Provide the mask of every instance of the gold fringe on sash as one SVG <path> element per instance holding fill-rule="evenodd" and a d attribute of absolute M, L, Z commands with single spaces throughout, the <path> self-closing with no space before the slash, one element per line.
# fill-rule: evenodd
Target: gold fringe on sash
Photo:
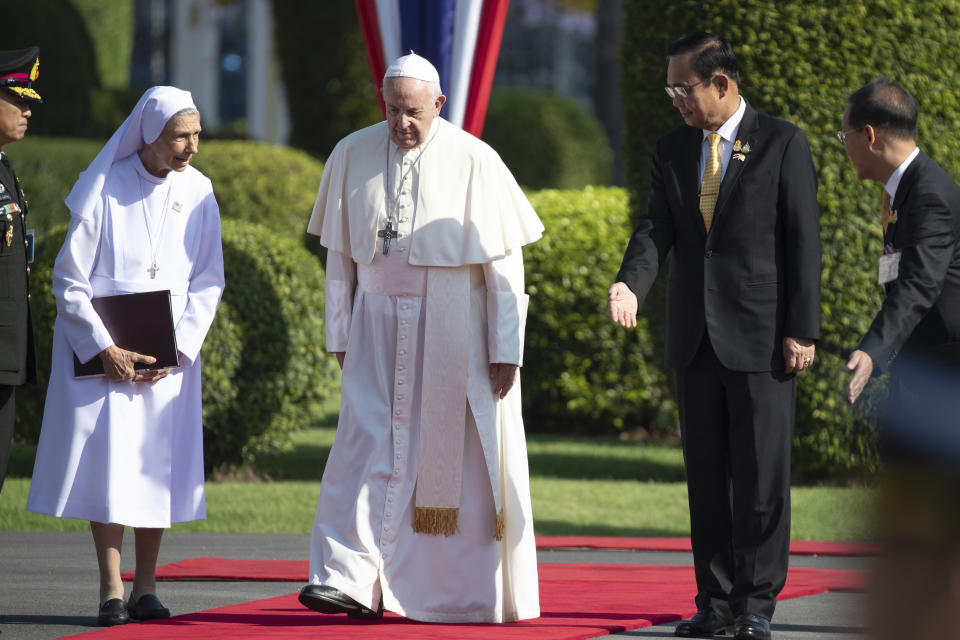
<path fill-rule="evenodd" d="M 505 521 L 502 506 L 500 510 L 495 517 L 495 527 L 494 538 L 498 541 L 502 541 L 504 534 Z"/>
<path fill-rule="evenodd" d="M 416 533 L 450 536 L 455 535 L 458 531 L 458 508 L 420 507 L 415 507 L 413 523 L 413 528 Z"/>

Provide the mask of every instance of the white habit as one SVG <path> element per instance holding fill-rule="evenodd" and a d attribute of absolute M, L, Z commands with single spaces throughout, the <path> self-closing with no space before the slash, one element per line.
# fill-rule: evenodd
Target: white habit
<path fill-rule="evenodd" d="M 99 202 L 84 216 L 73 210 L 70 228 L 54 266 L 53 285 L 58 311 L 54 334 L 51 372 L 40 439 L 27 508 L 38 513 L 139 527 L 166 528 L 173 522 L 205 518 L 202 437 L 200 348 L 211 324 L 224 287 L 219 211 L 210 181 L 192 166 L 161 179 L 146 172 L 136 152 L 113 164 L 107 175 Z M 90 303 L 91 297 L 170 289 L 178 350 L 182 351 L 181 366 L 156 383 L 114 382 L 105 377 L 74 379 L 73 353 L 84 363 L 114 343 Z M 151 224 L 159 271 L 151 278 L 151 248 L 145 218 Z M 160 223 L 165 202 L 168 207 L 165 222 Z"/>
<path fill-rule="evenodd" d="M 318 234 L 328 250 L 326 281 L 327 352 L 345 352 L 339 427 L 323 476 L 311 546 L 310 581 L 338 589 L 375 611 L 382 593 L 384 608 L 412 619 L 436 622 L 500 622 L 539 617 L 537 569 L 519 381 L 502 402 L 495 397 L 489 377 L 489 363 L 521 364 L 527 303 L 521 247 L 541 237 L 543 226 L 511 175 L 492 148 L 437 117 L 423 145 L 410 151 L 397 148 L 389 139 L 386 121 L 354 133 L 338 144 L 327 161 L 308 232 Z M 421 396 L 424 391 L 424 358 L 448 354 L 445 344 L 426 343 L 430 277 L 437 271 L 463 273 L 463 306 L 443 311 L 446 323 L 457 322 L 455 340 L 467 343 L 464 361 L 454 368 L 466 369 L 466 392 L 457 405 L 466 417 L 458 529 L 451 537 L 413 532 L 421 426 Z M 397 234 L 384 256 L 382 234 L 389 207 Z M 503 536 L 495 540 L 496 514 L 503 514 Z"/>

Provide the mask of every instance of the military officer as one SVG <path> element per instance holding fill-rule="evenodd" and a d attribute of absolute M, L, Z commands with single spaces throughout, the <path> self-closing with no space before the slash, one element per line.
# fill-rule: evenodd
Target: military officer
<path fill-rule="evenodd" d="M 29 307 L 29 261 L 32 255 L 32 240 L 27 233 L 27 202 L 16 175 L 5 152 L 8 144 L 22 139 L 26 133 L 33 106 L 42 102 L 41 97 L 33 87 L 39 73 L 39 48 L 35 46 L 25 49 L 0 52 L 0 491 L 5 478 L 14 423 L 16 386 L 36 382 L 36 366 L 31 318 Z"/>

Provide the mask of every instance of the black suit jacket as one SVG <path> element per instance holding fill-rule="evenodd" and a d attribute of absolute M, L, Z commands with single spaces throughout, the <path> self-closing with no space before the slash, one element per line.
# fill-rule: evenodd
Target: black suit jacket
<path fill-rule="evenodd" d="M 703 131 L 684 125 L 661 138 L 656 145 L 647 210 L 630 239 L 617 279 L 627 284 L 642 302 L 667 254 L 672 250 L 667 295 L 665 357 L 667 366 L 679 369 L 691 363 L 706 330 L 720 362 L 729 369 L 741 371 L 770 371 L 783 369 L 782 337 L 819 339 L 820 289 L 820 250 L 816 176 L 806 137 L 795 125 L 758 113 L 748 103 L 737 135 L 747 152 L 743 160 L 731 157 L 721 185 L 710 234 L 706 230 L 699 208 L 699 164 Z"/>
<path fill-rule="evenodd" d="M 25 201 L 15 174 L 5 156 L 0 163 L 0 182 L 3 186 L 0 196 L 0 207 L 14 202 L 21 210 L 21 214 L 13 214 L 11 244 L 7 246 L 6 239 L 7 223 L 0 223 L 0 385 L 16 385 L 36 381 L 36 368 L 32 326 L 29 307 L 29 274 L 24 246 L 27 214 Z"/>
<path fill-rule="evenodd" d="M 891 209 L 897 212 L 896 221 L 888 225 L 885 242 L 901 252 L 898 278 L 886 286 L 886 297 L 880 310 L 858 348 L 870 355 L 879 371 L 887 370 L 903 349 L 930 355 L 940 354 L 960 365 L 960 352 L 950 346 L 960 342 L 960 188 L 947 173 L 921 151 L 907 168 L 899 183 Z"/>

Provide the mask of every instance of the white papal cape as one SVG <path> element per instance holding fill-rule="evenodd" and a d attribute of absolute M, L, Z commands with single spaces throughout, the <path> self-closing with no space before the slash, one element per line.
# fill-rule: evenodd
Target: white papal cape
<path fill-rule="evenodd" d="M 219 210 L 210 181 L 192 166 L 161 179 L 146 172 L 136 152 L 111 166 L 98 204 L 87 217 L 74 212 L 67 236 L 54 265 L 53 285 L 58 311 L 54 334 L 51 371 L 39 444 L 27 508 L 38 513 L 139 527 L 165 528 L 173 522 L 205 518 L 202 434 L 200 349 L 216 311 L 224 286 Z M 73 374 L 73 353 L 84 363 L 114 343 L 90 303 L 91 297 L 170 289 L 178 350 L 182 351 L 181 366 L 156 383 L 114 382 L 104 377 L 76 379 Z M 159 271 L 151 278 L 151 245 L 144 218 L 151 221 Z M 165 223 L 159 221 L 165 201 L 169 206 Z"/>
<path fill-rule="evenodd" d="M 440 622 L 502 622 L 539 616 L 538 583 L 519 381 L 502 402 L 493 395 L 488 365 L 495 362 L 521 364 L 527 300 L 523 284 L 522 246 L 541 237 L 543 226 L 500 158 L 484 143 L 437 117 L 422 147 L 405 151 L 390 142 L 385 121 L 354 133 L 338 144 L 327 161 L 308 231 L 319 235 L 328 252 L 326 280 L 327 351 L 347 353 L 342 376 L 342 402 L 337 434 L 324 472 L 311 546 L 310 582 L 335 587 L 375 611 L 382 594 L 384 608 L 413 619 Z M 467 345 L 463 367 L 467 369 L 465 394 L 455 401 L 466 418 L 458 529 L 453 536 L 417 534 L 412 528 L 420 450 L 421 398 L 425 392 L 425 357 L 442 364 L 450 344 L 424 343 L 429 301 L 428 280 L 435 267 L 464 273 L 463 308 L 446 309 L 445 319 L 455 324 L 456 339 Z M 384 256 L 381 232 L 390 207 L 399 232 Z M 497 513 L 502 514 L 503 536 L 495 540 Z"/>

